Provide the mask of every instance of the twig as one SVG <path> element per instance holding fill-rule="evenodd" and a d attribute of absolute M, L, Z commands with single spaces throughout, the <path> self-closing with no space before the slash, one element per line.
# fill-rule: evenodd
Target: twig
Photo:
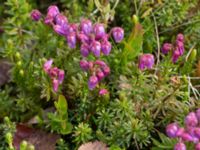
<path fill-rule="evenodd" d="M 155 28 L 157 43 L 157 50 L 158 48 L 157 59 L 156 68 L 157 68 L 160 61 L 160 43 L 158 29 L 157 22 L 155 17 L 153 13 L 152 14 L 154 20 Z"/>

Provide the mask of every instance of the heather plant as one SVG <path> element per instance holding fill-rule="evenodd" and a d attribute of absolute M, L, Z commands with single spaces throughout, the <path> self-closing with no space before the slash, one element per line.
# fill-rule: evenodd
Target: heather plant
<path fill-rule="evenodd" d="M 196 7 L 198 0 L 188 1 L 146 1 L 91 0 L 87 1 L 83 0 L 78 1 L 60 0 L 54 2 L 46 1 L 7 0 L 0 7 L 1 17 L 0 32 L 0 58 L 8 63 L 9 71 L 5 73 L 9 78 L 0 88 L 0 148 L 5 149 L 41 149 L 43 145 L 48 144 L 48 140 L 42 140 L 52 136 L 56 139 L 50 143 L 58 150 L 77 149 L 91 149 L 96 146 L 105 149 L 117 150 L 132 149 L 173 149 L 182 149 L 198 147 L 197 141 L 199 135 L 195 138 L 191 135 L 193 127 L 198 132 L 198 112 L 189 114 L 185 120 L 186 129 L 180 127 L 184 124 L 183 118 L 190 112 L 198 108 L 200 99 L 198 65 L 196 65 L 199 58 L 199 40 L 198 36 L 199 30 L 199 13 Z M 18 137 L 26 133 L 32 136 Z M 184 134 L 176 135 L 183 130 Z M 165 128 L 169 137 L 165 136 Z M 54 135 L 47 135 L 50 131 Z M 36 137 L 41 140 L 35 141 Z"/>

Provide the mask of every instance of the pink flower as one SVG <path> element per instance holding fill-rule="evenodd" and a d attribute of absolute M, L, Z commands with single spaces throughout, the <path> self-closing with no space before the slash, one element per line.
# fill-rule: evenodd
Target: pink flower
<path fill-rule="evenodd" d="M 54 92 L 57 92 L 58 90 L 59 85 L 59 81 L 57 79 L 53 79 L 53 88 Z"/>
<path fill-rule="evenodd" d="M 43 66 L 44 71 L 47 73 L 48 73 L 52 65 L 53 61 L 51 58 L 50 60 L 46 61 Z"/>
<path fill-rule="evenodd" d="M 39 10 L 35 9 L 31 12 L 31 16 L 32 20 L 37 21 L 39 21 L 41 17 L 42 14 L 41 14 Z"/>
<path fill-rule="evenodd" d="M 97 86 L 98 82 L 98 78 L 94 75 L 93 75 L 89 78 L 88 85 L 89 89 L 92 90 Z"/>
<path fill-rule="evenodd" d="M 172 123 L 168 125 L 167 124 L 166 131 L 167 135 L 172 138 L 177 137 L 177 133 L 179 129 L 179 127 L 177 123 Z"/>
<path fill-rule="evenodd" d="M 108 94 L 108 90 L 106 89 L 102 89 L 99 91 L 99 95 L 102 96 Z"/>
<path fill-rule="evenodd" d="M 112 30 L 112 34 L 114 39 L 116 43 L 119 43 L 123 40 L 124 36 L 124 30 L 122 28 L 118 27 L 114 27 Z"/>
<path fill-rule="evenodd" d="M 92 29 L 92 22 L 90 20 L 84 19 L 83 19 L 80 24 L 80 29 L 84 34 L 89 35 L 91 33 Z"/>
<path fill-rule="evenodd" d="M 163 48 L 162 46 L 162 50 L 161 48 L 163 54 L 167 54 L 171 49 L 172 51 L 172 47 L 173 47 L 171 43 L 164 43 Z"/>
<path fill-rule="evenodd" d="M 139 69 L 142 70 L 147 69 L 145 68 L 149 69 L 152 69 L 154 64 L 154 56 L 151 54 L 144 54 L 140 56 L 139 59 Z"/>
<path fill-rule="evenodd" d="M 64 70 L 59 70 L 58 73 L 58 79 L 60 85 L 62 82 L 63 82 L 65 74 Z"/>
<path fill-rule="evenodd" d="M 95 39 L 98 40 L 104 37 L 105 33 L 106 35 L 105 29 L 103 24 L 98 23 L 93 26 L 93 31 L 95 35 Z"/>

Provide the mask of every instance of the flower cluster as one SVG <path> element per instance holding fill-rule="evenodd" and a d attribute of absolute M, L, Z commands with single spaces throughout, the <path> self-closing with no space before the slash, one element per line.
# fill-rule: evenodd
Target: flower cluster
<path fill-rule="evenodd" d="M 45 24 L 51 25 L 53 27 L 54 31 L 60 35 L 65 37 L 70 48 L 75 48 L 78 42 L 81 46 L 80 47 L 81 54 L 83 57 L 87 57 L 91 51 L 95 57 L 100 57 L 101 52 L 105 55 L 109 55 L 109 54 L 111 50 L 112 46 L 108 39 L 110 37 L 110 33 L 113 37 L 116 43 L 117 43 L 121 42 L 124 36 L 124 31 L 122 28 L 118 27 L 113 28 L 109 34 L 107 34 L 103 24 L 99 23 L 97 23 L 93 25 L 91 21 L 87 19 L 82 19 L 80 23 L 79 24 L 73 23 L 69 23 L 67 17 L 60 13 L 58 7 L 54 5 L 53 5 L 48 8 L 47 14 L 44 20 Z"/>
<path fill-rule="evenodd" d="M 182 34 L 178 34 L 176 38 L 176 42 L 175 45 L 174 45 L 170 43 L 164 43 L 161 49 L 161 50 L 163 54 L 168 54 L 171 50 L 172 52 L 172 59 L 173 63 L 176 63 L 180 56 L 182 56 L 184 52 L 184 35 Z"/>
<path fill-rule="evenodd" d="M 195 112 L 190 112 L 185 118 L 185 128 L 181 127 L 176 123 L 172 123 L 168 125 L 167 124 L 166 131 L 167 135 L 171 138 L 179 138 L 179 143 L 176 144 L 174 148 L 174 150 L 186 150 L 186 146 L 185 146 L 184 142 L 188 141 L 189 142 L 193 142 L 195 145 L 195 150 L 200 150 L 200 109 L 199 109 Z"/>
<path fill-rule="evenodd" d="M 51 79 L 53 87 L 54 92 L 57 92 L 60 84 L 62 84 L 62 83 L 64 79 L 64 74 L 65 76 L 64 70 L 62 70 L 56 67 L 52 67 L 53 60 L 51 59 L 49 60 L 48 60 L 44 63 L 43 68 L 44 71 L 48 74 Z"/>
<path fill-rule="evenodd" d="M 138 66 L 140 70 L 148 69 L 152 69 L 154 64 L 154 56 L 151 54 L 144 54 L 140 56 L 139 59 L 139 65 Z"/>
<path fill-rule="evenodd" d="M 106 56 L 110 54 L 112 47 L 111 43 L 109 42 L 109 38 L 112 37 L 116 43 L 120 43 L 123 40 L 124 36 L 124 31 L 123 29 L 119 27 L 115 27 L 111 29 L 109 33 L 107 33 L 103 23 L 97 23 L 93 24 L 90 20 L 86 19 L 82 19 L 80 23 L 69 23 L 67 17 L 60 13 L 60 12 L 57 6 L 53 5 L 48 8 L 46 18 L 45 16 L 44 23 L 51 26 L 52 26 L 53 30 L 58 34 L 66 38 L 67 43 L 70 48 L 76 48 L 77 45 L 80 45 L 80 52 L 83 57 L 87 57 L 91 53 L 96 57 L 100 57 L 102 54 Z M 110 68 L 102 61 L 98 60 L 94 62 L 90 62 L 86 60 L 81 60 L 80 65 L 83 70 L 90 70 L 91 74 L 91 75 L 88 82 L 89 89 L 94 89 L 99 82 L 110 73 Z M 36 21 L 40 20 L 41 14 L 38 10 L 33 10 L 31 14 L 32 19 Z M 57 91 L 57 86 L 54 86 L 55 91 Z"/>
<path fill-rule="evenodd" d="M 91 75 L 88 82 L 88 86 L 90 90 L 93 90 L 98 84 L 101 80 L 110 74 L 110 69 L 105 62 L 104 62 L 100 60 L 96 60 L 94 63 L 93 61 L 81 60 L 80 63 L 80 67 L 85 71 L 89 71 Z M 103 93 L 106 91 L 103 91 L 99 93 Z"/>

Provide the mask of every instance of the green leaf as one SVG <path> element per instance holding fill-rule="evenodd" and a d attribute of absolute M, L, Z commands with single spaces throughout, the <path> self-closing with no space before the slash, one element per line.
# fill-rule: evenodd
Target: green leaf
<path fill-rule="evenodd" d="M 65 98 L 63 95 L 59 95 L 58 102 L 55 102 L 55 106 L 59 113 L 63 114 L 67 113 L 67 108 L 68 108 L 66 99 Z"/>
<path fill-rule="evenodd" d="M 66 122 L 65 127 L 62 127 L 61 130 L 62 135 L 63 134 L 67 134 L 71 133 L 73 127 L 71 123 L 70 122 Z"/>
<path fill-rule="evenodd" d="M 125 65 L 127 62 L 127 61 L 131 61 L 132 60 L 139 55 L 139 54 L 142 50 L 143 40 L 143 28 L 141 24 L 140 23 L 136 23 L 133 28 L 131 33 L 127 41 L 124 42 L 125 48 L 124 46 L 124 50 L 122 54 L 122 61 Z"/>

